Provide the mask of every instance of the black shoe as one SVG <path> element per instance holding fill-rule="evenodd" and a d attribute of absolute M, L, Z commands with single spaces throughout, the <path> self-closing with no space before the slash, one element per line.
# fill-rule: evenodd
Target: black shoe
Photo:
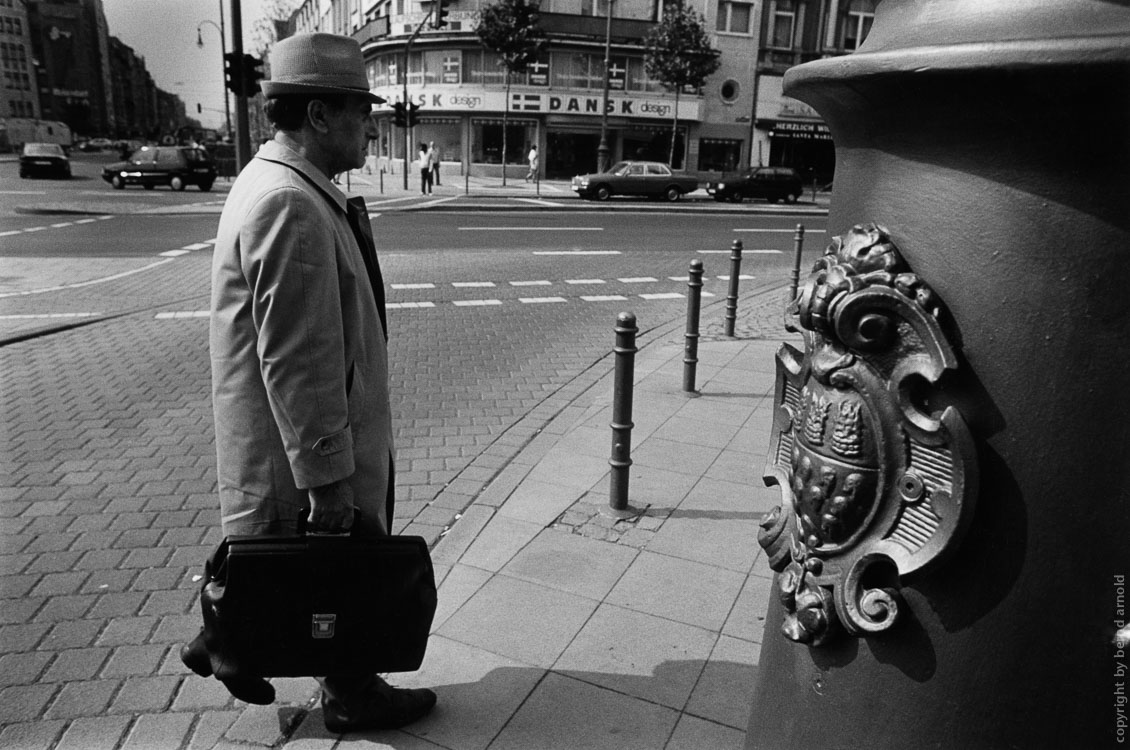
<path fill-rule="evenodd" d="M 427 715 L 435 705 L 437 699 L 435 693 L 428 689 L 408 689 L 394 688 L 375 676 L 356 691 L 342 697 L 333 697 L 328 690 L 323 690 L 321 702 L 327 731 L 338 733 L 355 731 L 396 729 L 410 724 Z"/>
<path fill-rule="evenodd" d="M 220 680 L 232 696 L 247 703 L 261 705 L 269 705 L 275 701 L 275 690 L 269 682 L 259 677 L 239 677 Z M 181 647 L 180 656 L 183 663 L 196 674 L 203 677 L 211 677 L 213 673 L 209 654 L 205 645 L 203 631 L 189 643 Z"/>

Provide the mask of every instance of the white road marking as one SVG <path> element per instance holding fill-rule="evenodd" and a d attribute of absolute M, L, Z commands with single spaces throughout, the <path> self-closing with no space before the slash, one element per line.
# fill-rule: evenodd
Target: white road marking
<path fill-rule="evenodd" d="M 618 301 L 626 301 L 628 298 L 622 295 L 598 295 L 594 296 L 581 296 L 582 300 L 589 302 Z"/>
<path fill-rule="evenodd" d="M 508 283 L 512 286 L 520 287 L 527 286 L 542 286 L 551 285 L 552 282 L 545 280 L 532 280 L 528 281 L 511 281 Z"/>
<path fill-rule="evenodd" d="M 542 206 L 553 207 L 562 207 L 566 204 L 535 198 L 528 198 L 518 197 L 513 200 L 515 200 Z"/>
<path fill-rule="evenodd" d="M 164 312 L 155 314 L 156 319 L 177 319 L 200 318 L 206 318 L 210 317 L 210 311 L 206 310 L 188 311 Z"/>
<path fill-rule="evenodd" d="M 613 255 L 620 255 L 621 251 L 609 250 L 593 250 L 589 251 L 579 250 L 572 250 L 568 251 L 533 251 L 532 255 L 539 256 L 590 256 Z"/>
<path fill-rule="evenodd" d="M 755 277 L 751 275 L 739 274 L 738 279 L 741 280 L 753 280 Z M 731 277 L 728 275 L 721 275 L 715 278 L 725 281 L 729 281 Z"/>
<path fill-rule="evenodd" d="M 618 278 L 617 280 L 623 283 L 643 283 L 656 282 L 657 279 L 653 277 L 632 277 L 628 278 Z"/>
<path fill-rule="evenodd" d="M 563 303 L 567 301 L 564 297 L 553 296 L 555 297 L 525 297 L 519 298 L 519 301 L 526 304 L 551 303 Z"/>
<path fill-rule="evenodd" d="M 501 305 L 503 301 L 496 299 L 485 299 L 483 300 L 459 300 L 453 301 L 453 304 L 457 306 L 488 306 Z"/>
<path fill-rule="evenodd" d="M 168 257 L 176 257 L 188 254 L 190 251 L 187 249 L 177 249 L 163 252 L 158 254 L 159 256 Z"/>
<path fill-rule="evenodd" d="M 96 317 L 104 314 L 100 312 L 77 312 L 75 313 L 60 313 L 38 314 L 22 314 L 0 315 L 0 319 L 7 320 L 24 319 L 65 318 L 75 318 Z"/>
<path fill-rule="evenodd" d="M 676 292 L 669 292 L 665 293 L 655 293 L 641 294 L 640 297 L 648 300 L 671 299 L 680 299 L 684 297 L 684 295 Z"/>
<path fill-rule="evenodd" d="M 564 283 L 572 285 L 590 285 L 605 284 L 607 281 L 600 279 L 567 279 Z"/>
<path fill-rule="evenodd" d="M 572 232 L 579 231 L 604 231 L 604 227 L 593 227 L 589 226 L 577 227 L 555 227 L 533 226 L 486 226 L 484 227 L 457 227 L 462 231 L 568 231 Z M 569 252 L 580 254 L 589 254 L 588 252 L 582 251 L 571 251 Z"/>
<path fill-rule="evenodd" d="M 751 228 L 734 228 L 733 232 L 760 233 L 795 233 L 796 229 L 773 229 Z M 814 233 L 825 233 L 826 229 L 811 229 L 805 228 L 805 234 Z"/>
<path fill-rule="evenodd" d="M 481 288 L 496 287 L 494 282 L 485 281 L 487 282 L 452 282 L 452 286 L 458 288 Z"/>
<path fill-rule="evenodd" d="M 395 290 L 424 289 L 435 289 L 435 283 L 407 283 L 397 284 L 391 284 L 391 288 Z"/>
<path fill-rule="evenodd" d="M 428 308 L 434 308 L 435 304 L 432 302 L 425 301 L 423 302 L 412 302 L 390 303 L 385 304 L 387 309 L 405 309 Z"/>
<path fill-rule="evenodd" d="M 173 261 L 173 258 L 167 258 L 139 268 L 109 276 L 93 279 L 87 281 L 29 290 L 25 290 L 16 292 L 0 293 L 0 298 L 24 296 L 89 286 L 119 279 L 151 269 Z"/>

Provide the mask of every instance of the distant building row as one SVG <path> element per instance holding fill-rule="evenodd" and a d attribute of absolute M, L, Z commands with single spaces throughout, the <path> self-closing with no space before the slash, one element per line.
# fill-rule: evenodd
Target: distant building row
<path fill-rule="evenodd" d="M 374 158 L 395 163 L 414 151 L 415 143 L 434 141 L 444 161 L 458 162 L 473 174 L 497 174 L 503 164 L 523 164 L 530 145 L 538 145 L 546 177 L 565 177 L 594 170 L 602 121 L 606 29 L 610 28 L 608 140 L 613 160 L 646 156 L 667 162 L 676 97 L 645 74 L 644 38 L 663 16 L 663 0 L 610 0 L 560 0 L 541 0 L 540 24 L 551 40 L 546 54 L 511 86 L 507 102 L 504 75 L 494 55 L 481 47 L 474 32 L 478 12 L 490 0 L 449 0 L 448 26 L 436 31 L 427 26 L 409 46 L 408 40 L 434 4 L 417 0 L 305 0 L 290 18 L 284 34 L 319 30 L 350 35 L 362 42 L 372 89 L 390 101 L 378 111 L 379 140 L 372 146 Z M 816 111 L 782 94 L 781 83 L 785 69 L 801 62 L 856 50 L 869 30 L 876 0 L 685 0 L 703 15 L 714 46 L 722 52 L 720 68 L 700 91 L 680 93 L 673 168 L 716 173 L 759 164 L 792 166 L 812 180 L 831 181 L 835 154 L 829 132 Z M 406 139 L 404 131 L 393 126 L 391 105 L 405 97 L 421 106 L 421 122 Z M 502 153 L 502 116 L 508 108 L 507 154 Z"/>
<path fill-rule="evenodd" d="M 132 49 L 108 33 L 102 0 L 0 0 L 0 67 L 3 73 L 3 84 L 0 88 L 0 119 L 58 121 L 66 124 L 76 136 L 99 136 L 115 138 L 149 137 L 172 133 L 187 122 L 184 104 L 178 97 L 156 87 L 142 59 Z"/>

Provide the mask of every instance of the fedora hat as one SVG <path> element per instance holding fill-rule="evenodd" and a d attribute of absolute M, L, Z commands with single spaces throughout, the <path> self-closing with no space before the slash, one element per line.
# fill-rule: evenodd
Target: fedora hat
<path fill-rule="evenodd" d="M 384 99 L 370 92 L 360 44 L 352 38 L 328 33 L 307 33 L 292 36 L 278 42 L 271 51 L 270 60 L 271 78 L 260 83 L 264 96 L 270 98 L 291 94 L 345 94 L 360 95 L 375 103 L 385 103 Z"/>

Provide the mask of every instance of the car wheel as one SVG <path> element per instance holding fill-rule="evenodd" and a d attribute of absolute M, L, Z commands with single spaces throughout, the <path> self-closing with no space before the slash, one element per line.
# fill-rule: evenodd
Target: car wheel
<path fill-rule="evenodd" d="M 205 181 L 198 185 L 200 191 L 205 192 L 210 191 L 213 185 L 213 181 Z"/>
<path fill-rule="evenodd" d="M 799 199 L 799 194 L 793 193 L 794 194 L 789 194 L 785 196 L 785 203 L 794 203 Z"/>
<path fill-rule="evenodd" d="M 676 202 L 682 197 L 682 191 L 676 186 L 670 186 L 665 190 L 664 195 L 665 199 L 669 202 Z"/>
<path fill-rule="evenodd" d="M 124 189 L 125 185 L 123 178 L 119 175 L 113 175 L 111 178 L 111 184 L 114 189 L 120 190 Z"/>
<path fill-rule="evenodd" d="M 172 190 L 177 191 L 183 191 L 185 188 L 185 184 L 184 180 L 180 177 L 175 175 L 170 179 L 169 184 Z"/>
<path fill-rule="evenodd" d="M 153 190 L 156 186 L 152 183 L 146 183 L 142 186 L 147 190 Z"/>
<path fill-rule="evenodd" d="M 601 185 L 595 189 L 595 199 L 601 201 L 607 201 L 611 196 L 611 191 L 609 187 L 604 185 Z"/>

